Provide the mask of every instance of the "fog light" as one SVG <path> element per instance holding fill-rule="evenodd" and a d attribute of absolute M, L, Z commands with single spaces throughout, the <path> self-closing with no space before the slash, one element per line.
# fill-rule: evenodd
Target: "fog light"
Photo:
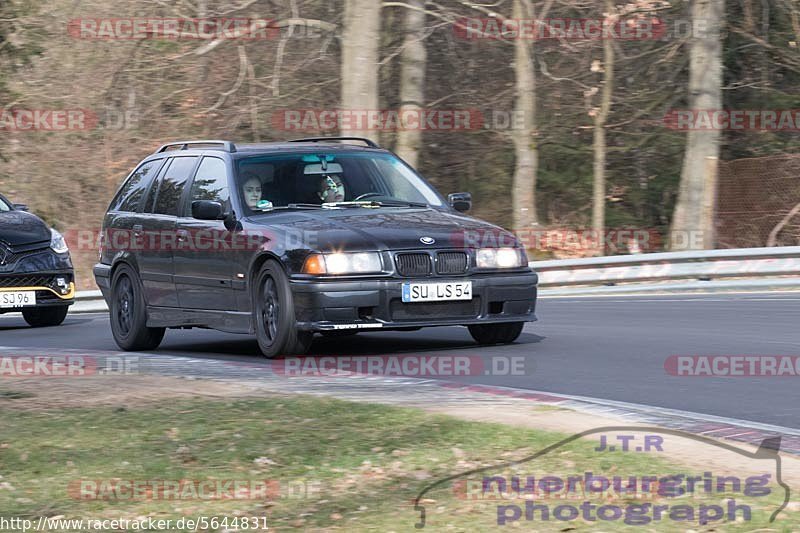
<path fill-rule="evenodd" d="M 61 277 L 57 277 L 59 278 L 56 278 L 56 284 L 57 286 L 60 290 L 61 294 L 67 294 L 69 291 L 69 284 L 66 278 Z"/>

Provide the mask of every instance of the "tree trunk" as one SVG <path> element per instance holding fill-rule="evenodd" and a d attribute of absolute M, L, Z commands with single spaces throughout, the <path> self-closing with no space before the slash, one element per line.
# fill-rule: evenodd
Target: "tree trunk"
<path fill-rule="evenodd" d="M 513 178 L 512 204 L 514 231 L 523 231 L 538 224 L 535 193 L 538 169 L 538 148 L 536 142 L 536 82 L 533 64 L 532 41 L 520 38 L 515 41 L 515 66 L 516 88 L 515 117 L 517 121 L 512 129 L 516 158 L 515 170 Z M 513 19 L 533 19 L 531 0 L 514 0 Z"/>
<path fill-rule="evenodd" d="M 405 113 L 418 114 L 423 110 L 425 98 L 424 94 L 427 57 L 427 53 L 424 40 L 425 36 L 425 0 L 407 0 L 411 8 L 405 10 L 405 34 L 404 47 L 401 59 L 402 63 L 400 84 L 401 116 L 405 116 Z M 422 144 L 422 129 L 399 130 L 397 138 L 396 153 L 414 168 L 418 166 L 420 149 Z"/>
<path fill-rule="evenodd" d="M 614 49 L 612 40 L 607 38 L 603 42 L 603 61 L 604 79 L 600 105 L 594 117 L 593 159 L 593 205 L 592 228 L 597 241 L 597 254 L 602 256 L 605 252 L 604 242 L 605 222 L 606 182 L 606 157 L 607 151 L 606 132 L 605 128 L 611 106 L 614 87 L 614 74 L 615 62 Z M 613 7 L 612 2 L 606 1 L 606 13 L 611 14 Z"/>
<path fill-rule="evenodd" d="M 673 217 L 670 244 L 673 250 L 701 249 L 712 241 L 704 234 L 712 232 L 713 228 L 704 223 L 704 206 L 714 202 L 708 195 L 715 195 L 717 191 L 707 188 L 705 183 L 714 181 L 707 173 L 716 171 L 719 154 L 721 132 L 715 129 L 709 130 L 692 130 L 688 132 L 686 151 L 683 164 L 679 196 Z M 692 20 L 706 21 L 708 29 L 692 38 L 690 54 L 689 109 L 715 110 L 722 108 L 721 94 L 722 74 L 722 45 L 720 33 L 724 20 L 724 0 L 694 0 L 692 4 Z"/>
<path fill-rule="evenodd" d="M 344 25 L 342 36 L 341 85 L 341 110 L 362 112 L 379 110 L 379 94 L 378 71 L 381 17 L 381 2 L 374 0 L 345 0 Z M 377 139 L 377 132 L 364 123 L 349 123 L 344 120 L 340 133 L 344 136 L 357 136 Z"/>

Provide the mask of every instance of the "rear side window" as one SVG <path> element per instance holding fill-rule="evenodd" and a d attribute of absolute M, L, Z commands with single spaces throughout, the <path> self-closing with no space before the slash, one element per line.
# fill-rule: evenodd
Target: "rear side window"
<path fill-rule="evenodd" d="M 189 179 L 197 161 L 198 157 L 176 157 L 173 161 L 161 180 L 156 200 L 154 213 L 172 216 L 177 216 L 179 206 L 186 184 Z"/>
<path fill-rule="evenodd" d="M 127 212 L 136 212 L 144 195 L 158 170 L 163 160 L 156 160 L 142 164 L 129 178 L 120 190 L 112 204 L 110 211 Z"/>
<path fill-rule="evenodd" d="M 191 215 L 191 201 L 207 200 L 216 201 L 222 203 L 227 209 L 230 197 L 230 193 L 227 178 L 227 170 L 224 160 L 213 157 L 204 157 L 199 167 L 191 189 L 190 201 L 186 207 L 186 216 Z"/>

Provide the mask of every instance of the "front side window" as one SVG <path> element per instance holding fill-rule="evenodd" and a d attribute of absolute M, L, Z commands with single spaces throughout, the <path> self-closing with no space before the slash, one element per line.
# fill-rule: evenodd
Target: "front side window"
<path fill-rule="evenodd" d="M 11 210 L 13 208 L 0 197 L 0 212 L 7 212 Z"/>
<path fill-rule="evenodd" d="M 142 198 L 147 190 L 162 162 L 160 159 L 142 164 L 129 178 L 122 187 L 112 203 L 110 211 L 123 212 L 137 212 Z"/>
<path fill-rule="evenodd" d="M 206 200 L 216 201 L 222 203 L 224 208 L 228 209 L 230 196 L 227 178 L 227 170 L 225 162 L 221 159 L 214 157 L 204 157 L 199 167 L 192 185 L 190 200 L 186 208 L 186 215 L 191 215 L 191 203 L 195 201 Z"/>
<path fill-rule="evenodd" d="M 197 157 L 175 157 L 160 182 L 155 202 L 154 213 L 172 216 L 177 216 L 180 203 L 185 187 L 197 162 Z"/>
<path fill-rule="evenodd" d="M 361 153 L 328 153 L 322 152 L 313 154 L 288 154 L 251 157 L 239 160 L 236 166 L 236 187 L 244 205 L 251 211 L 256 212 L 296 204 L 331 205 L 356 202 L 407 203 L 442 207 L 444 203 L 438 193 L 412 170 L 391 154 Z"/>

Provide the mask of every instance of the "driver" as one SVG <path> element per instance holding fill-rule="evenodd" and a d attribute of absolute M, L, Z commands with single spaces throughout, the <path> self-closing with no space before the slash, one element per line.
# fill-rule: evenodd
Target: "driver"
<path fill-rule="evenodd" d="M 259 177 L 252 173 L 247 173 L 243 176 L 245 180 L 242 186 L 242 189 L 246 205 L 251 209 L 257 209 L 259 204 L 262 200 L 262 184 Z"/>
<path fill-rule="evenodd" d="M 336 203 L 343 202 L 345 198 L 345 188 L 340 174 L 332 174 L 325 174 L 321 177 L 318 190 L 318 196 L 323 203 Z"/>

